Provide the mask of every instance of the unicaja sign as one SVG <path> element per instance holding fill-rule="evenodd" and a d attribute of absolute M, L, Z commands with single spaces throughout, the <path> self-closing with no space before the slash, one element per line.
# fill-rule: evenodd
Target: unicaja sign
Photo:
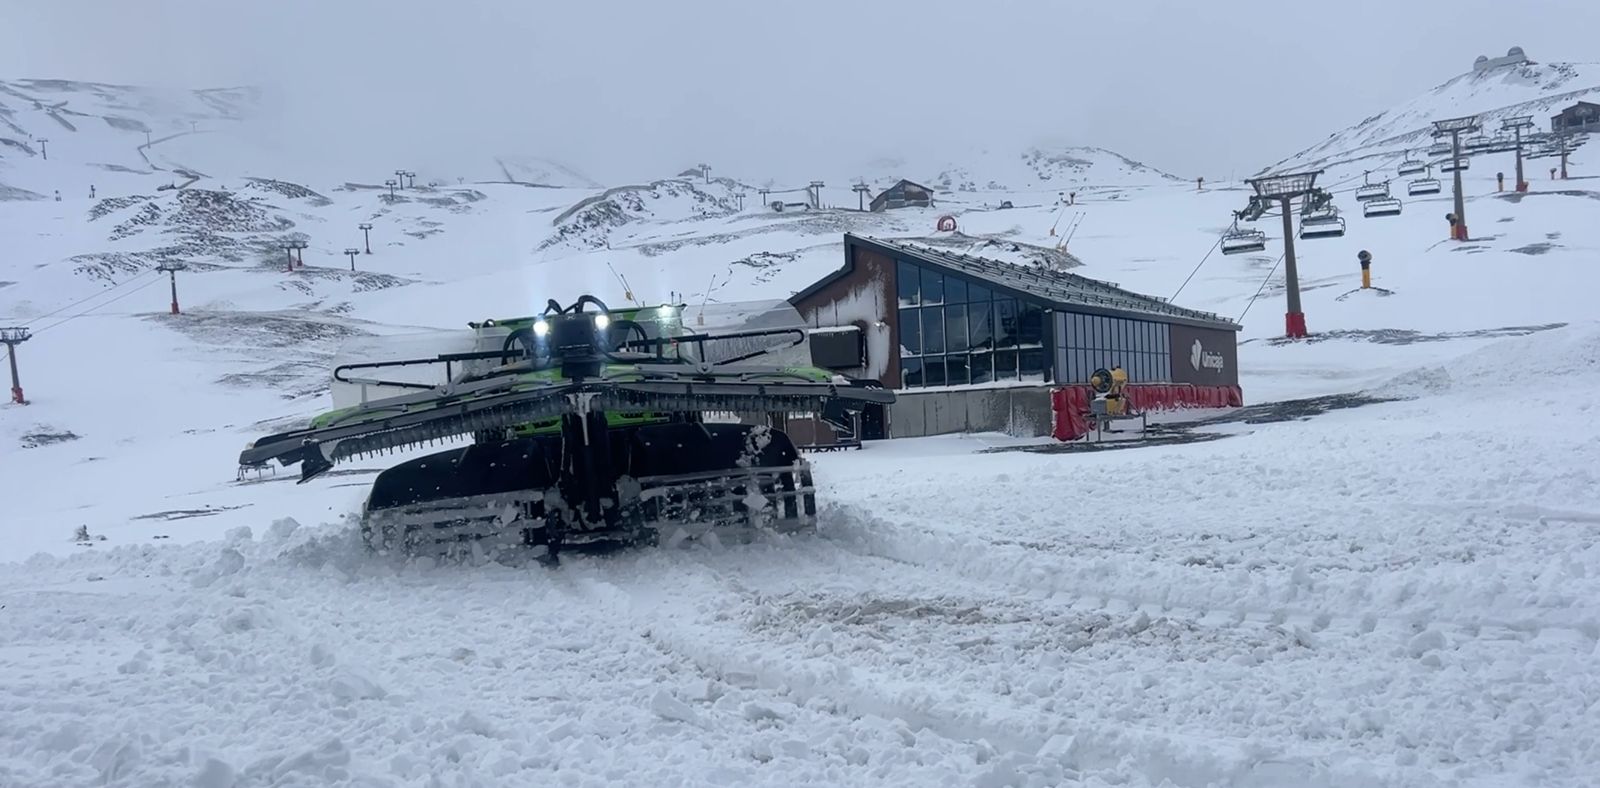
<path fill-rule="evenodd" d="M 1190 363 L 1194 370 L 1211 369 L 1219 373 L 1224 369 L 1225 362 L 1224 357 L 1220 354 L 1206 351 L 1200 340 L 1196 339 L 1192 346 L 1190 354 Z"/>

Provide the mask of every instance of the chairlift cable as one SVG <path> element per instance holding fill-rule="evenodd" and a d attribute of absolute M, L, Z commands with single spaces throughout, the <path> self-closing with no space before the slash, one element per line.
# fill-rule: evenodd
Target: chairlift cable
<path fill-rule="evenodd" d="M 1211 255 L 1220 245 L 1226 233 L 1218 236 L 1210 250 L 1206 253 L 1173 295 L 1168 301 L 1169 303 L 1175 300 L 1182 291 Z"/>
<path fill-rule="evenodd" d="M 46 313 L 30 318 L 34 321 L 42 320 L 114 291 L 141 278 L 148 274 L 155 273 L 154 269 L 148 269 L 108 288 L 104 289 Z"/>
<path fill-rule="evenodd" d="M 1257 293 L 1253 296 L 1239 317 L 1233 322 L 1241 324 L 1245 316 L 1255 301 L 1264 289 L 1266 285 L 1271 279 L 1277 268 L 1282 262 L 1284 258 L 1284 254 L 1280 254 L 1280 256 L 1258 289 Z"/>
<path fill-rule="evenodd" d="M 141 291 L 161 281 L 159 276 L 136 288 L 125 292 L 118 296 L 103 303 L 33 331 L 35 335 L 92 313 L 109 305 Z"/>

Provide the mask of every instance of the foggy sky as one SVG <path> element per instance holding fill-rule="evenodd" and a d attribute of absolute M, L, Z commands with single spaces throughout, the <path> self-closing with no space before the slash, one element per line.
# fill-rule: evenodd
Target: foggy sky
<path fill-rule="evenodd" d="M 495 2 L 488 0 L 278 0 L 246 3 L 227 0 L 0 0 L 0 78 L 58 78 L 189 87 L 259 84 L 275 91 L 266 134 L 351 163 L 410 161 L 416 169 L 489 152 L 541 154 L 569 162 L 603 180 L 649 177 L 705 160 L 727 173 L 778 170 L 885 155 L 957 161 L 968 148 L 1014 149 L 1040 142 L 1103 146 L 1185 177 L 1244 175 L 1469 69 L 1474 57 L 1521 45 L 1535 61 L 1593 61 L 1597 0 L 1343 0 L 1318 3 L 1275 0 L 1024 2 L 1017 0 L 791 0 Z"/>

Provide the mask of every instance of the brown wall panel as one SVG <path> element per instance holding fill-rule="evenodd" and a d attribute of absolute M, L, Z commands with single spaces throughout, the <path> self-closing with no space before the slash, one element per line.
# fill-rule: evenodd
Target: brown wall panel
<path fill-rule="evenodd" d="M 1237 335 L 1234 331 L 1199 328 L 1174 323 L 1169 325 L 1172 378 L 1173 382 L 1203 385 L 1238 385 L 1238 372 Z"/>

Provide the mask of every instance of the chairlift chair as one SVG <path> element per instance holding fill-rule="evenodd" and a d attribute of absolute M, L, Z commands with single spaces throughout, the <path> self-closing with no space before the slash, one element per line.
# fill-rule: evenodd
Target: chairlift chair
<path fill-rule="evenodd" d="M 1399 215 L 1402 210 L 1402 204 L 1399 199 L 1391 197 L 1385 197 L 1368 201 L 1363 204 L 1363 217 L 1369 218 Z"/>
<path fill-rule="evenodd" d="M 1460 170 L 1466 170 L 1470 168 L 1470 160 L 1466 156 L 1452 161 L 1448 160 L 1440 164 L 1441 172 L 1451 173 Z"/>
<path fill-rule="evenodd" d="M 1236 221 L 1234 226 L 1223 235 L 1220 244 L 1222 252 L 1226 255 L 1257 252 L 1263 251 L 1266 245 L 1267 237 L 1263 231 L 1255 229 L 1239 229 Z"/>
<path fill-rule="evenodd" d="M 1428 155 L 1433 156 L 1438 156 L 1449 155 L 1452 151 L 1452 145 L 1448 142 L 1438 142 L 1429 147 L 1428 151 Z"/>
<path fill-rule="evenodd" d="M 1412 159 L 1408 158 L 1401 163 L 1398 168 L 1398 173 L 1403 176 L 1422 173 L 1426 168 L 1426 163 L 1420 160 Z"/>
<path fill-rule="evenodd" d="M 1346 227 L 1345 220 L 1339 216 L 1336 210 L 1332 208 L 1303 215 L 1299 232 L 1299 237 L 1303 239 L 1313 239 L 1344 236 Z"/>
<path fill-rule="evenodd" d="M 1389 196 L 1389 191 L 1388 182 L 1376 184 L 1367 184 L 1357 188 L 1355 195 L 1355 199 L 1360 202 L 1386 198 Z"/>
<path fill-rule="evenodd" d="M 1440 181 L 1431 177 L 1429 178 L 1419 179 L 1409 182 L 1407 192 L 1409 196 L 1419 196 L 1439 193 L 1442 189 Z"/>
<path fill-rule="evenodd" d="M 1493 138 L 1485 136 L 1480 134 L 1463 140 L 1462 147 L 1468 151 L 1481 151 L 1490 147 L 1493 143 Z"/>

